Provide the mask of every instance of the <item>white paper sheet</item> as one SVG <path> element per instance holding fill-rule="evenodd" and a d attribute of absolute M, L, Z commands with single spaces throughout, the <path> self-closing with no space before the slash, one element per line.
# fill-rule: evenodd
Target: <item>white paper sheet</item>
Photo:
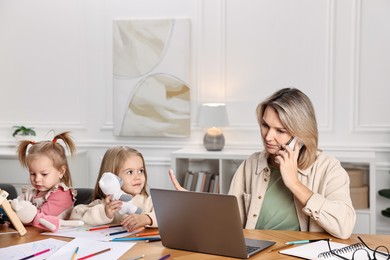
<path fill-rule="evenodd" d="M 93 256 L 93 260 L 98 260 L 117 259 L 131 248 L 136 243 L 120 242 L 105 242 L 93 240 L 82 238 L 76 238 L 71 241 L 62 247 L 49 257 L 48 260 L 61 259 L 71 259 L 77 247 L 79 248 L 76 258 L 80 258 L 99 251 L 109 248 L 111 248 L 111 250 L 107 252 Z"/>
<path fill-rule="evenodd" d="M 113 239 L 113 238 L 129 236 L 130 235 L 135 233 L 137 232 L 129 232 L 117 235 L 108 236 L 110 235 L 107 234 L 112 233 L 117 231 L 121 231 L 125 230 L 122 227 L 110 228 L 92 231 L 87 231 L 87 229 L 91 227 L 87 226 L 89 227 L 82 226 L 84 227 L 81 227 L 65 229 L 58 230 L 57 232 L 46 232 L 41 234 L 45 235 L 56 236 L 66 237 L 79 238 L 83 238 L 100 241 L 108 241 Z"/>
<path fill-rule="evenodd" d="M 51 249 L 50 251 L 41 255 L 36 256 L 32 259 L 37 260 L 45 259 L 56 252 L 59 249 L 68 242 L 56 239 L 50 238 L 42 240 L 13 246 L 2 248 L 0 248 L 0 253 L 1 259 L 13 260 L 14 259 L 20 259 L 34 254 L 42 251 L 49 248 Z"/>

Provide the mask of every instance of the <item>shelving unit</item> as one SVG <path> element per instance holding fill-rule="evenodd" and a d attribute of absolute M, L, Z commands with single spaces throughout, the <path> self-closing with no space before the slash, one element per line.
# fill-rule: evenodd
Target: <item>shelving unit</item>
<path fill-rule="evenodd" d="M 256 151 L 252 150 L 226 150 L 215 152 L 211 152 L 201 148 L 183 148 L 172 153 L 172 167 L 179 182 L 183 184 L 186 172 L 189 171 L 208 171 L 219 175 L 220 179 L 220 192 L 227 195 L 230 187 L 230 183 L 235 172 L 243 160 L 247 158 Z M 354 233 L 375 233 L 376 223 L 376 210 L 375 165 L 375 154 L 370 152 L 328 152 L 326 153 L 333 155 L 341 161 L 343 166 L 354 166 L 366 169 L 365 182 L 369 187 L 369 209 L 356 209 L 357 217 Z"/>
<path fill-rule="evenodd" d="M 375 174 L 376 170 L 375 165 L 375 154 L 372 152 L 326 152 L 332 155 L 339 159 L 344 167 L 350 166 L 354 166 L 366 169 L 365 170 L 365 176 L 364 180 L 365 184 L 369 186 L 368 197 L 369 208 L 365 209 L 356 209 L 357 220 L 355 226 L 354 233 L 359 233 L 376 234 L 376 185 Z"/>
<path fill-rule="evenodd" d="M 172 168 L 174 171 L 179 182 L 182 183 L 184 182 L 185 173 L 188 171 L 208 171 L 215 174 L 219 174 L 220 188 L 221 193 L 226 194 L 228 193 L 230 187 L 230 183 L 236 170 L 243 160 L 244 160 L 255 151 L 247 150 L 231 150 L 210 152 L 203 149 L 181 149 L 172 153 Z"/>

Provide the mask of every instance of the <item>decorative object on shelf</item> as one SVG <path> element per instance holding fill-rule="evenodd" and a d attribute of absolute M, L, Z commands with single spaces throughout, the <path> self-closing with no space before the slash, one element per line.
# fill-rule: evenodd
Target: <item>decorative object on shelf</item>
<path fill-rule="evenodd" d="M 20 126 L 13 126 L 14 131 L 12 135 L 14 137 L 18 140 L 32 140 L 36 135 L 35 129 L 34 131 L 33 128 L 29 127 L 26 127 L 22 125 Z"/>
<path fill-rule="evenodd" d="M 211 151 L 221 151 L 225 144 L 225 139 L 222 131 L 219 127 L 228 126 L 228 118 L 227 114 L 226 105 L 222 103 L 203 103 L 200 108 L 199 118 L 198 122 L 200 127 L 206 127 L 207 130 L 204 136 L 203 143 L 206 150 Z"/>
<path fill-rule="evenodd" d="M 390 189 L 383 189 L 378 191 L 378 194 L 386 198 L 389 198 L 390 200 Z M 387 208 L 381 211 L 382 215 L 386 217 L 390 217 L 390 207 L 388 208 Z"/>

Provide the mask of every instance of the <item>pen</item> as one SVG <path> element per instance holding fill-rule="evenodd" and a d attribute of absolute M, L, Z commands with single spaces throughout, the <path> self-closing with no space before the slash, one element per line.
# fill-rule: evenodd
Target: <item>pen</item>
<path fill-rule="evenodd" d="M 131 231 L 126 230 L 115 232 L 107 234 L 106 235 L 106 236 L 117 235 L 117 234 L 130 233 L 127 235 L 132 235 L 140 232 L 145 229 L 143 228 L 145 227 L 141 227 L 141 228 L 136 229 L 130 232 Z"/>
<path fill-rule="evenodd" d="M 316 239 L 312 240 L 301 240 L 286 242 L 287 245 L 290 245 L 301 244 L 314 242 L 323 240 L 327 241 L 325 240 L 331 240 L 329 239 Z"/>
<path fill-rule="evenodd" d="M 46 249 L 42 251 L 36 253 L 25 257 L 20 259 L 21 260 L 23 260 L 31 258 L 45 253 L 50 251 L 52 249 L 48 248 L 50 249 Z"/>
<path fill-rule="evenodd" d="M 128 233 L 128 230 L 122 230 L 124 231 L 119 231 L 107 234 L 105 235 L 107 236 L 118 235 L 119 234 Z"/>
<path fill-rule="evenodd" d="M 89 255 L 83 256 L 85 257 L 78 258 L 78 260 L 81 260 L 89 258 L 97 255 L 100 254 L 107 252 L 111 250 L 111 248 L 107 248 L 107 249 L 93 253 Z"/>
<path fill-rule="evenodd" d="M 143 256 L 145 255 L 141 255 L 133 258 L 128 259 L 130 260 L 137 260 L 145 257 Z"/>
<path fill-rule="evenodd" d="M 170 257 L 170 254 L 168 254 L 164 256 L 158 259 L 158 260 L 162 260 L 166 259 Z"/>
<path fill-rule="evenodd" d="M 88 229 L 86 230 L 88 231 L 92 231 L 104 229 L 119 227 L 123 226 L 121 225 L 106 225 L 102 226 L 92 227 Z"/>
<path fill-rule="evenodd" d="M 153 241 L 156 240 L 161 240 L 161 238 L 159 237 L 125 237 L 123 238 L 114 238 L 111 240 L 110 240 L 111 242 L 120 241 L 142 241 L 149 240 L 149 242 L 153 240 Z"/>
<path fill-rule="evenodd" d="M 71 260 L 75 260 L 76 258 L 77 253 L 79 249 L 79 247 L 77 247 L 71 259 Z"/>

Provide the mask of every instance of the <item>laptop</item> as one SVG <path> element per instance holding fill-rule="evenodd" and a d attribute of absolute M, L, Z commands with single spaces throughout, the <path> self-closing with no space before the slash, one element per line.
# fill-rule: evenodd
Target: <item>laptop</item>
<path fill-rule="evenodd" d="M 272 241 L 248 239 L 244 237 L 243 230 L 236 197 L 231 195 L 185 191 L 181 191 L 151 188 L 150 190 L 160 235 L 163 246 L 170 248 L 197 252 L 239 258 L 248 258 L 276 243 Z"/>

